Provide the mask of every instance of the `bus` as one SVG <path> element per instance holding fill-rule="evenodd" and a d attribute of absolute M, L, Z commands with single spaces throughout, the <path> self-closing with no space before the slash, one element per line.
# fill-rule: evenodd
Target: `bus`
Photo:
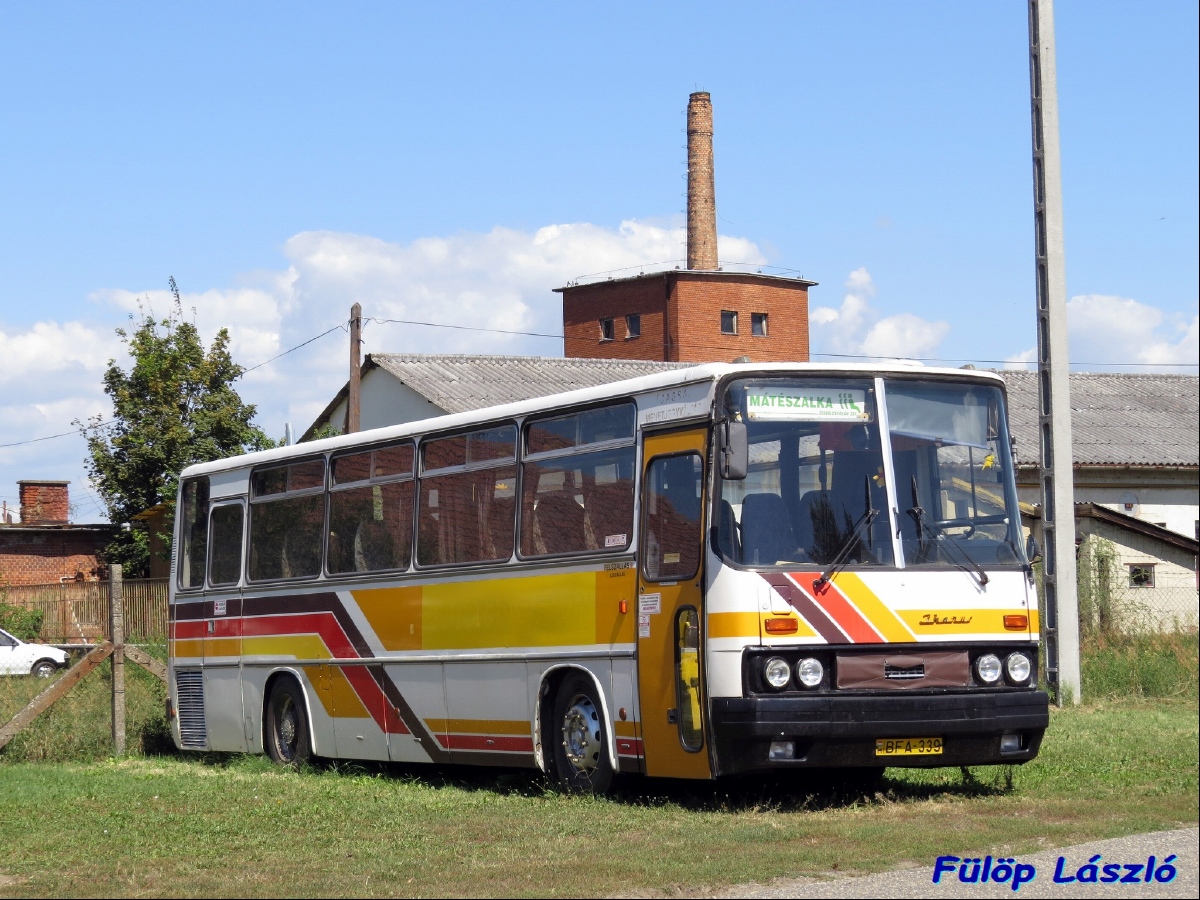
<path fill-rule="evenodd" d="M 1038 688 L 1038 607 L 1018 506 L 1003 379 L 983 371 L 892 365 L 742 364 L 698 365 L 516 403 L 407 423 L 191 466 L 180 475 L 170 597 L 169 719 L 181 750 L 264 752 L 282 765 L 320 758 L 538 768 L 565 788 L 606 791 L 620 773 L 691 779 L 814 768 L 1015 764 L 1035 758 L 1048 721 L 1048 695 Z"/>

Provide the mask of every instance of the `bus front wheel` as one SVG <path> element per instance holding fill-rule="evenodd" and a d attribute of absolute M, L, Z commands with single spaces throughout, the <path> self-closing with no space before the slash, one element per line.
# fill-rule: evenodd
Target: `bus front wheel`
<path fill-rule="evenodd" d="M 309 761 L 311 757 L 310 735 L 302 690 L 295 680 L 289 677 L 282 677 L 273 686 L 267 706 L 266 740 L 268 756 L 277 764 L 295 767 Z"/>
<path fill-rule="evenodd" d="M 579 674 L 572 674 L 565 679 L 557 692 L 552 723 L 552 739 L 554 750 L 555 772 L 558 782 L 565 790 L 604 793 L 611 788 L 615 775 L 608 749 L 607 729 L 595 687 L 589 679 Z"/>

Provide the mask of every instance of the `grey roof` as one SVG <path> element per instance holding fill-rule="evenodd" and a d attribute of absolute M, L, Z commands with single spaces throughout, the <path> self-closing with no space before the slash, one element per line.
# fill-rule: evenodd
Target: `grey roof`
<path fill-rule="evenodd" d="M 1200 459 L 1200 378 L 1189 375 L 1114 373 L 1070 373 L 1074 458 L 1077 465 L 1108 466 L 1199 466 Z M 454 414 L 665 371 L 693 367 L 696 363 L 626 360 L 484 355 L 380 354 L 368 355 L 366 365 L 382 368 L 448 413 Z M 1016 440 L 1018 465 L 1038 465 L 1037 378 L 1035 371 L 999 371 L 1008 388 L 1011 430 Z M 345 395 L 345 386 L 318 420 L 324 418 Z"/>
<path fill-rule="evenodd" d="M 1074 464 L 1079 465 L 1108 466 L 1197 466 L 1200 462 L 1200 380 L 1196 376 L 1122 373 L 1071 373 L 1070 378 Z M 1036 372 L 1001 371 L 1009 392 L 1010 427 L 1017 443 L 1018 465 L 1038 464 L 1038 393 Z"/>
<path fill-rule="evenodd" d="M 582 388 L 599 386 L 620 380 L 675 369 L 690 368 L 697 364 L 653 361 L 477 355 L 381 354 L 371 354 L 368 359 L 449 413 L 458 413 Z"/>

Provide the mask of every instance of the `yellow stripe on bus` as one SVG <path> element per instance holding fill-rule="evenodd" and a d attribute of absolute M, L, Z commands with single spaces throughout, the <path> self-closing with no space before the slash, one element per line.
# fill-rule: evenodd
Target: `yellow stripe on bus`
<path fill-rule="evenodd" d="M 742 638 L 759 640 L 761 636 L 784 638 L 793 637 L 812 638 L 816 637 L 816 633 L 803 618 L 791 613 L 781 614 L 750 612 L 721 612 L 708 614 L 708 638 Z M 797 622 L 797 631 L 770 635 L 766 632 L 765 619 L 791 618 Z"/>
<path fill-rule="evenodd" d="M 1023 628 L 1018 630 L 1006 629 L 1004 623 L 1004 615 L 1018 615 L 1029 616 L 1030 624 L 1036 627 L 1036 617 L 1024 608 L 1011 609 L 934 609 L 900 610 L 899 614 L 918 637 L 929 635 L 964 634 L 988 634 L 1009 635 L 1015 638 L 1028 635 L 1030 629 Z"/>
<path fill-rule="evenodd" d="M 329 659 L 332 655 L 319 635 L 304 635 L 256 636 L 241 639 L 243 656 L 282 656 L 297 659 Z"/>
<path fill-rule="evenodd" d="M 833 577 L 833 582 L 855 605 L 871 625 L 889 642 L 911 642 L 914 638 L 913 634 L 887 605 L 882 602 L 856 573 L 842 572 Z"/>
<path fill-rule="evenodd" d="M 630 609 L 635 598 L 635 569 L 605 570 L 358 591 L 353 596 L 384 648 L 390 651 L 574 646 L 634 642 L 634 617 Z M 627 600 L 627 611 L 623 615 L 618 607 L 622 599 Z"/>

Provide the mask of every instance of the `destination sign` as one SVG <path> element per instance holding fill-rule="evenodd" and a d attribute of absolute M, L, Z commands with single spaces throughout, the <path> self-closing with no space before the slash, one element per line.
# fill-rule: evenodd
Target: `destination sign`
<path fill-rule="evenodd" d="M 869 420 L 866 403 L 866 391 L 860 389 L 783 387 L 756 386 L 746 389 L 747 416 L 752 421 L 821 421 L 856 422 Z"/>

